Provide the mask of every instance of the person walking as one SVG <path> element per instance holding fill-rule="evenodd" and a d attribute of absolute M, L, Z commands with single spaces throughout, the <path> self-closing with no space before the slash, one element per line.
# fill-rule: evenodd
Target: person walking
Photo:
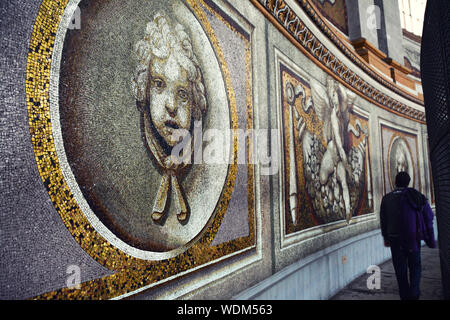
<path fill-rule="evenodd" d="M 434 235 L 433 222 L 434 215 L 426 197 L 414 188 L 408 188 L 411 178 L 407 172 L 402 171 L 397 174 L 395 180 L 396 189 L 389 193 L 383 196 L 380 208 L 380 218 L 381 230 L 385 246 L 391 248 L 392 260 L 399 288 L 399 293 L 401 300 L 417 300 L 420 296 L 421 260 L 420 250 L 422 239 L 429 248 L 435 248 L 436 244 Z"/>

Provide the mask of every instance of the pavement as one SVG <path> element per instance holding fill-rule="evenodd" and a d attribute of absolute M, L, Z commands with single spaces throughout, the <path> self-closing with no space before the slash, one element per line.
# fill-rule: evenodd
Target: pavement
<path fill-rule="evenodd" d="M 398 287 L 392 260 L 388 261 L 380 265 L 381 274 L 379 288 L 369 289 L 367 283 L 372 274 L 364 274 L 355 280 L 330 299 L 333 300 L 400 300 L 398 293 Z M 444 300 L 441 278 L 440 262 L 439 255 L 439 249 L 433 249 L 423 246 L 421 250 L 422 271 L 421 284 L 421 295 L 420 300 Z M 373 283 L 370 279 L 368 283 Z"/>

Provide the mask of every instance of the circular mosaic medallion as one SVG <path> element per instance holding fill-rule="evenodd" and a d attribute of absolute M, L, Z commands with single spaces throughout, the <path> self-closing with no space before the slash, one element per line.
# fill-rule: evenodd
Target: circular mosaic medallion
<path fill-rule="evenodd" d="M 199 19 L 198 14 L 189 4 L 179 1 L 121 1 L 98 2 L 70 0 L 63 12 L 55 37 L 49 77 L 49 102 L 47 130 L 51 130 L 56 169 L 53 173 L 65 188 L 54 186 L 50 192 L 63 193 L 73 201 L 71 210 L 61 208 L 62 197 L 53 202 L 76 238 L 88 236 L 100 237 L 127 255 L 144 260 L 160 260 L 174 257 L 186 250 L 207 233 L 209 240 L 216 233 L 234 185 L 236 165 L 227 161 L 211 164 L 195 161 L 203 150 L 202 134 L 209 129 L 224 131 L 237 127 L 235 102 L 230 96 L 231 88 L 226 65 L 214 35 Z M 72 221 L 80 211 L 94 231 L 80 230 L 80 224 Z M 223 159 L 228 160 L 236 150 L 223 147 Z"/>

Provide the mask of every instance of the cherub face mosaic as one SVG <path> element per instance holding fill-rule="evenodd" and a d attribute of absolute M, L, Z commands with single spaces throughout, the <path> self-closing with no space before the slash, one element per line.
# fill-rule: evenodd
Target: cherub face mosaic
<path fill-rule="evenodd" d="M 155 1 L 127 0 L 103 2 L 70 0 L 61 2 L 44 0 L 32 36 L 28 61 L 27 94 L 31 133 L 39 171 L 62 220 L 81 247 L 102 265 L 116 272 L 111 276 L 82 283 L 80 291 L 67 288 L 44 294 L 37 298 L 109 298 L 135 290 L 193 268 L 212 263 L 217 259 L 255 246 L 255 232 L 253 165 L 237 166 L 238 143 L 234 143 L 227 152 L 233 155 L 233 162 L 213 165 L 171 162 L 170 153 L 183 136 L 174 137 L 174 131 L 192 133 L 198 121 L 203 129 L 213 128 L 217 130 L 238 129 L 238 123 L 245 123 L 248 129 L 253 129 L 250 35 L 227 15 L 208 1 Z M 68 30 L 71 14 L 78 5 L 82 20 L 80 29 Z M 232 43 L 242 53 L 241 60 L 236 60 L 231 50 L 221 48 L 218 39 Z M 238 177 L 246 177 L 246 189 L 239 187 L 240 193 L 233 192 Z M 226 214 L 232 210 L 234 218 L 246 223 L 245 228 L 236 227 Z M 229 62 L 237 63 L 239 67 L 229 71 Z M 234 232 L 220 232 L 223 224 Z M 231 77 L 240 87 L 232 88 Z M 235 90 L 240 90 L 239 100 L 235 98 Z M 244 202 L 246 210 L 236 211 Z"/>
<path fill-rule="evenodd" d="M 325 86 L 313 79 L 307 81 L 281 65 L 283 120 L 285 157 L 285 175 L 286 233 L 297 231 L 339 220 L 349 221 L 355 216 L 373 211 L 371 178 L 370 173 L 370 156 L 368 140 L 368 119 L 353 110 L 354 95 L 328 75 Z"/>
<path fill-rule="evenodd" d="M 171 189 L 176 208 L 175 212 L 180 223 L 188 223 L 189 213 L 189 207 L 179 181 L 182 172 L 192 161 L 174 161 L 171 157 L 173 149 L 180 142 L 179 138 L 191 137 L 194 120 L 201 121 L 207 110 L 207 99 L 202 72 L 194 52 L 191 39 L 181 24 L 170 19 L 166 14 L 159 12 L 146 27 L 145 37 L 136 44 L 136 51 L 139 61 L 135 77 L 132 82 L 136 103 L 142 118 L 146 145 L 158 166 L 163 173 L 152 211 L 153 222 L 162 223 L 168 210 L 169 190 Z M 185 134 L 180 137 L 177 133 L 181 132 Z"/>

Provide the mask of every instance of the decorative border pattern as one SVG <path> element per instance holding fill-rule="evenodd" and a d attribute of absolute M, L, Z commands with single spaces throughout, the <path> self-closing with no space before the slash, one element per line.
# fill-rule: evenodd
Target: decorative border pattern
<path fill-rule="evenodd" d="M 305 52 L 320 65 L 323 69 L 370 101 L 383 108 L 400 115 L 421 123 L 425 123 L 425 113 L 415 109 L 387 95 L 374 87 L 355 73 L 331 52 L 307 27 L 304 23 L 288 5 L 282 0 L 250 0 L 260 11 L 282 31 L 292 37 L 295 44 Z M 309 2 L 308 0 L 297 0 L 297 2 L 319 28 L 352 62 L 363 70 L 367 74 L 387 88 L 417 104 L 423 105 L 422 101 L 404 92 L 394 85 L 385 80 L 354 54 L 351 51 L 327 25 Z"/>
<path fill-rule="evenodd" d="M 39 295 L 33 299 L 108 299 L 129 293 L 183 273 L 211 264 L 229 255 L 238 254 L 254 247 L 256 239 L 255 232 L 254 177 L 253 166 L 248 165 L 249 205 L 249 235 L 213 246 L 210 245 L 220 226 L 231 198 L 237 172 L 237 163 L 230 165 L 226 183 L 222 192 L 222 200 L 216 208 L 216 217 L 198 241 L 183 253 L 173 258 L 160 261 L 151 261 L 139 259 L 124 253 L 100 236 L 82 213 L 63 177 L 54 144 L 50 111 L 50 71 L 54 46 L 59 24 L 69 0 L 43 0 L 31 36 L 27 63 L 26 92 L 30 132 L 38 170 L 52 202 L 60 215 L 64 224 L 82 248 L 99 263 L 109 269 L 116 272 L 112 275 L 82 283 L 80 289 L 64 288 Z M 222 15 L 218 14 L 203 1 L 186 0 L 186 2 L 207 33 L 221 63 L 232 115 L 232 126 L 237 126 L 236 102 L 228 68 L 214 32 L 205 14 L 205 10 L 212 12 L 233 31 L 240 33 Z M 247 102 L 247 114 L 249 127 L 253 126 L 253 118 L 251 91 L 251 48 L 248 34 L 240 35 L 245 41 L 247 77 L 246 82 Z M 234 159 L 237 159 L 237 137 L 234 138 Z"/>

